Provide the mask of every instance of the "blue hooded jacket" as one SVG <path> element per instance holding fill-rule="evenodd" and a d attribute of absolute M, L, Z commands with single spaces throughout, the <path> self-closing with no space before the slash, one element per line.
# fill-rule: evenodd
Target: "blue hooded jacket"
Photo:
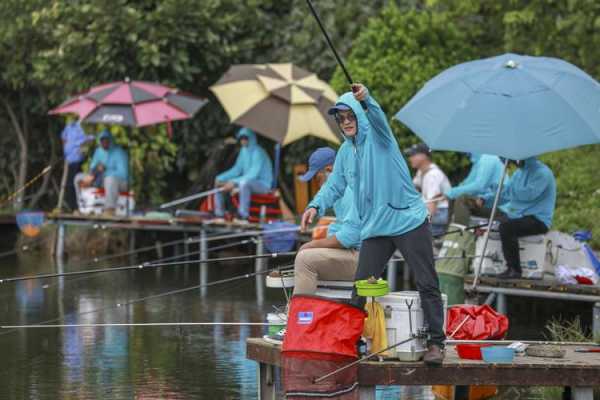
<path fill-rule="evenodd" d="M 104 177 L 116 177 L 127 182 L 128 178 L 128 154 L 122 147 L 114 143 L 113 135 L 108 130 L 104 130 L 99 137 L 98 144 L 103 139 L 108 138 L 110 142 L 109 150 L 105 150 L 100 144 L 96 149 L 92 158 L 90 166 L 90 170 L 94 170 L 101 163 L 105 168 Z"/>
<path fill-rule="evenodd" d="M 273 182 L 273 168 L 271 160 L 266 152 L 257 142 L 256 136 L 254 132 L 247 128 L 241 128 L 236 135 L 238 139 L 242 136 L 247 137 L 249 142 L 247 146 L 242 147 L 232 168 L 216 176 L 216 180 L 220 182 L 233 182 L 239 185 L 242 181 L 259 181 L 270 188 Z"/>
<path fill-rule="evenodd" d="M 497 187 L 501 178 L 503 170 L 503 165 L 498 156 L 492 155 L 487 155 L 471 154 L 470 159 L 473 164 L 468 175 L 459 185 L 448 190 L 445 194 L 449 199 L 455 199 L 464 196 L 480 197 L 488 193 L 493 187 Z M 493 204 L 493 200 L 486 200 L 485 206 L 491 208 Z"/>
<path fill-rule="evenodd" d="M 501 199 L 506 202 L 501 208 L 509 218 L 513 219 L 528 216 L 533 216 L 542 222 L 549 228 L 551 227 L 556 200 L 556 184 L 554 176 L 549 167 L 534 157 L 524 160 L 524 165 L 516 170 L 509 180 L 503 187 L 501 195 Z M 495 193 L 492 189 L 484 198 L 485 200 L 493 199 Z"/>
<path fill-rule="evenodd" d="M 420 195 L 414 187 L 410 173 L 382 109 L 372 97 L 368 96 L 366 100 L 368 111 L 364 111 L 351 92 L 347 92 L 339 98 L 337 104 L 343 104 L 351 108 L 357 117 L 357 135 L 352 138 L 346 137 L 338 153 L 332 174 L 313 202 L 318 208 L 319 215 L 323 215 L 325 208 L 331 205 L 344 194 L 346 186 L 350 186 L 355 196 L 355 204 L 361 224 L 361 240 L 379 236 L 397 236 L 413 230 L 425 222 L 428 213 Z"/>

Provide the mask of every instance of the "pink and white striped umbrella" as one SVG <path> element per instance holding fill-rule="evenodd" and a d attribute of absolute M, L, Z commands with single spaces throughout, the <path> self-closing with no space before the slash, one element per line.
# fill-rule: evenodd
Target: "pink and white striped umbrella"
<path fill-rule="evenodd" d="M 82 122 L 113 124 L 140 127 L 186 119 L 190 118 L 207 103 L 206 99 L 196 97 L 166 86 L 154 83 L 141 81 L 126 81 L 114 82 L 96 86 L 83 93 L 68 100 L 56 108 L 50 111 L 49 114 L 77 114 Z"/>

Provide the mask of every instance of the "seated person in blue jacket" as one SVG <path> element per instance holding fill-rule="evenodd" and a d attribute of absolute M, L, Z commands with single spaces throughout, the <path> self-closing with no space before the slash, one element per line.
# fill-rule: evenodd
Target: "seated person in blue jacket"
<path fill-rule="evenodd" d="M 365 86 L 358 84 L 353 86 L 354 91 L 343 94 L 329 112 L 336 120 L 345 139 L 339 150 L 329 182 L 319 191 L 320 204 L 310 204 L 302 218 L 303 228 L 343 196 L 348 186 L 352 189 L 361 227 L 361 243 L 358 266 L 355 280 L 364 280 L 372 277 L 379 278 L 392 255 L 398 249 L 406 260 L 414 275 L 424 315 L 424 321 L 429 330 L 428 350 L 424 356 L 424 361 L 430 365 L 440 365 L 444 357 L 443 351 L 445 338 L 443 304 L 436 271 L 434 267 L 433 245 L 427 208 L 414 186 L 408 168 L 382 109 L 369 93 Z M 365 304 L 365 298 L 359 298 L 354 289 L 352 303 L 361 307 Z"/>
<path fill-rule="evenodd" d="M 108 130 L 104 130 L 99 137 L 100 146 L 96 148 L 89 167 L 90 172 L 86 174 L 82 173 L 77 174 L 74 180 L 78 201 L 80 204 L 81 194 L 81 188 L 92 185 L 94 181 L 101 180 L 103 186 L 105 190 L 105 199 L 104 212 L 109 215 L 114 215 L 117 204 L 119 193 L 128 189 L 128 154 L 123 148 L 115 143 L 112 135 Z"/>
<path fill-rule="evenodd" d="M 444 194 L 448 199 L 453 200 L 461 199 L 461 201 L 468 209 L 472 215 L 480 217 L 489 218 L 490 213 L 493 203 L 493 199 L 482 204 L 476 202 L 476 199 L 490 191 L 490 189 L 497 187 L 501 178 L 503 170 L 503 165 L 498 156 L 483 154 L 483 155 L 471 153 L 469 155 L 472 166 L 466 178 L 458 185 L 452 188 L 448 188 Z M 466 225 L 469 221 L 460 221 Z"/>
<path fill-rule="evenodd" d="M 257 143 L 257 139 L 255 133 L 251 130 L 247 128 L 242 128 L 235 134 L 241 146 L 241 148 L 233 167 L 217 176 L 215 182 L 216 187 L 224 190 L 215 194 L 215 216 L 222 218 L 225 212 L 224 199 L 224 193 L 230 193 L 235 189 L 239 189 L 239 208 L 237 212 L 237 217 L 243 220 L 247 220 L 249 216 L 249 212 L 251 197 L 252 193 L 256 193 L 263 194 L 271 191 L 273 180 L 273 168 L 272 163 L 266 151 Z"/>
<path fill-rule="evenodd" d="M 554 176 L 550 168 L 534 157 L 522 161 L 516 161 L 517 169 L 504 186 L 500 196 L 506 203 L 500 207 L 502 214 L 497 218 L 500 222 L 499 229 L 503 253 L 508 269 L 497 277 L 503 279 L 516 279 L 521 277 L 522 271 L 520 259 L 518 239 L 521 237 L 546 233 L 551 226 L 556 200 L 556 184 Z M 489 201 L 494 199 L 495 192 L 490 190 L 480 201 Z"/>
<path fill-rule="evenodd" d="M 358 264 L 360 241 L 360 224 L 354 203 L 354 196 L 352 190 L 348 185 L 345 190 L 345 194 L 332 205 L 336 218 L 335 222 L 329 225 L 326 238 L 313 240 L 303 245 L 296 256 L 294 266 L 294 295 L 313 295 L 317 292 L 317 280 L 353 281 Z M 309 159 L 309 171 L 298 179 L 306 182 L 312 179 L 318 179 L 321 187 L 326 186 L 336 158 L 335 150 L 324 146 L 312 153 Z M 308 206 L 328 209 L 318 194 Z M 269 336 L 267 340 L 282 341 L 285 333 L 285 328 L 274 335 Z"/>

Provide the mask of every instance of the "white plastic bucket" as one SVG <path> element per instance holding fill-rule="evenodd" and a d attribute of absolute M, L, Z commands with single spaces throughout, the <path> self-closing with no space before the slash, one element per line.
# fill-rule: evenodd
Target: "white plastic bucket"
<path fill-rule="evenodd" d="M 286 315 L 281 313 L 267 313 L 267 323 L 269 323 L 268 332 L 270 336 L 278 332 L 282 329 L 286 327 L 287 319 Z"/>
<path fill-rule="evenodd" d="M 420 333 L 424 331 L 425 327 L 423 311 L 421 305 L 420 297 L 417 291 L 404 291 L 402 292 L 393 292 L 376 299 L 384 309 L 386 317 L 386 328 L 388 345 L 392 345 L 410 338 L 411 335 Z M 418 361 L 423 357 L 427 349 L 427 340 L 418 338 L 398 346 L 390 352 L 391 358 L 397 358 L 402 361 Z M 446 324 L 447 296 L 442 294 L 444 314 L 444 329 Z"/>

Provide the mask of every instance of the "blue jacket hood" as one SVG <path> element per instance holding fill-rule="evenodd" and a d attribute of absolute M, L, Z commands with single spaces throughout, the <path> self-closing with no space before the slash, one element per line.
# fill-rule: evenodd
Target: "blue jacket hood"
<path fill-rule="evenodd" d="M 233 167 L 228 170 L 217 175 L 216 180 L 221 182 L 225 182 L 229 181 L 239 185 L 240 184 L 252 181 L 258 181 L 267 187 L 271 187 L 273 183 L 273 167 L 270 159 L 267 153 L 257 142 L 256 134 L 251 130 L 247 128 L 241 128 L 236 134 L 237 140 L 242 136 L 248 137 L 249 142 L 247 146 L 241 148 L 237 158 Z"/>
<path fill-rule="evenodd" d="M 247 137 L 249 142 L 248 145 L 249 147 L 258 145 L 256 134 L 251 129 L 243 127 L 244 128 L 239 129 L 236 134 L 236 139 L 239 139 L 238 140 L 243 136 Z"/>
<path fill-rule="evenodd" d="M 367 116 L 361 105 L 354 97 L 353 92 L 347 92 L 341 95 L 335 105 L 345 105 L 351 108 L 355 115 L 357 120 L 357 124 L 356 143 L 360 144 L 364 143 L 365 138 L 369 128 L 369 124 Z M 346 136 L 341 128 L 339 128 L 345 140 L 350 142 L 354 142 L 354 138 Z"/>

